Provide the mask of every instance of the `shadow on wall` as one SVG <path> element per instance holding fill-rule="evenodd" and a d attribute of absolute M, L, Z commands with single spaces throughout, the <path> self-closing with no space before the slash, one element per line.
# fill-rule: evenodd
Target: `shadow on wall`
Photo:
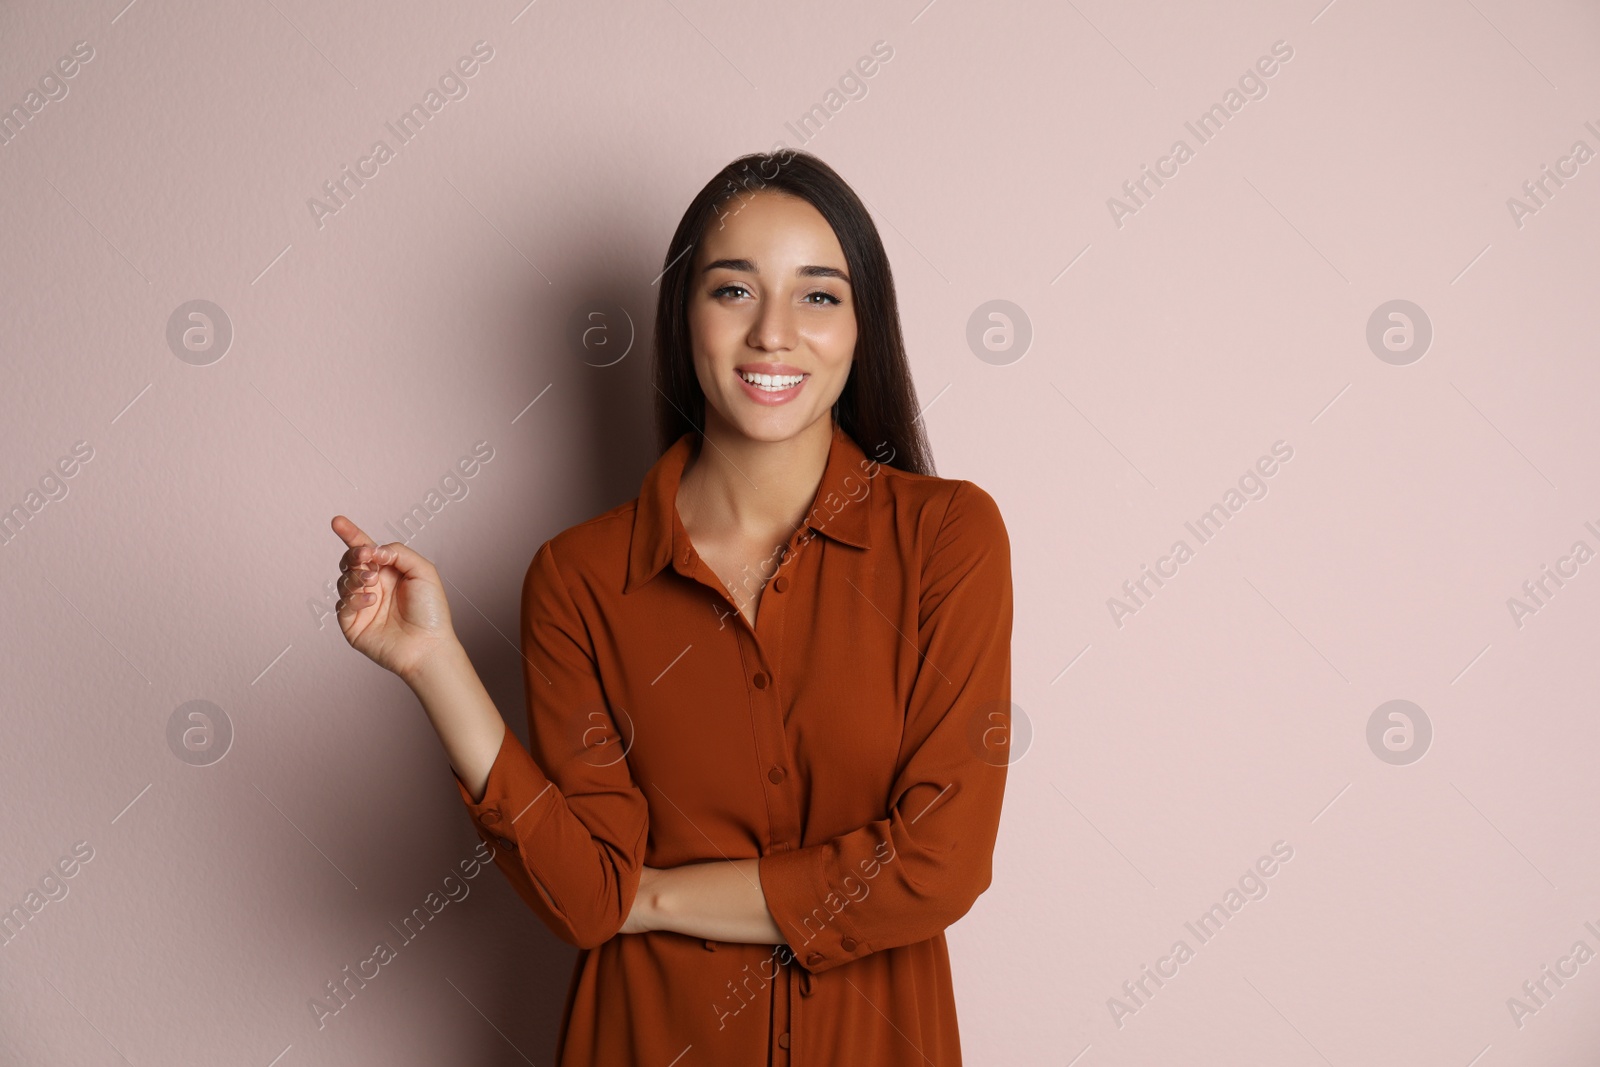
<path fill-rule="evenodd" d="M 444 545 L 433 560 L 443 576 L 463 590 L 492 591 L 467 606 L 447 583 L 457 631 L 506 724 L 526 746 L 528 738 L 523 662 L 516 646 L 522 580 L 534 553 L 545 539 L 637 496 L 644 475 L 656 459 L 651 373 L 656 291 L 651 282 L 662 261 L 662 250 L 639 243 L 634 249 L 608 249 L 607 260 L 649 266 L 641 276 L 591 268 L 565 292 L 562 275 L 551 272 L 555 285 L 532 284 L 553 291 L 506 304 L 490 303 L 464 313 L 511 323 L 523 338 L 524 363 L 511 377 L 521 384 L 513 408 L 535 400 L 495 447 L 520 474 L 491 543 L 469 544 L 458 538 Z M 483 1033 L 482 1045 L 463 1049 L 460 1062 L 484 1066 L 525 1062 L 506 1042 L 537 1063 L 553 1057 L 577 951 L 550 934 L 491 864 L 473 883 L 478 906 L 454 934 L 453 967 L 473 977 L 475 1005 L 504 1035 L 490 1028 L 463 1002 L 464 1016 L 440 1004 L 445 1017 L 460 1017 L 459 1034 Z M 433 732 L 424 723 L 415 780 L 438 783 L 420 792 L 430 810 L 444 811 L 450 823 L 439 830 L 456 851 L 477 841 Z M 569 259 L 561 251 L 545 257 L 556 263 L 593 259 L 593 238 L 574 232 Z M 656 228 L 640 224 L 628 232 L 647 233 Z"/>

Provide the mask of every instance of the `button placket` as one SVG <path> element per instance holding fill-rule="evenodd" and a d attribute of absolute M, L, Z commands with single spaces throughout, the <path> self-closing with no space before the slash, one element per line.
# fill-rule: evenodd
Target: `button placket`
<path fill-rule="evenodd" d="M 747 665 L 752 710 L 760 738 L 758 754 L 765 764 L 762 770 L 768 782 L 769 846 L 775 849 L 798 841 L 800 824 L 798 807 L 787 785 L 791 767 L 778 679 L 771 670 L 781 656 L 785 598 L 764 597 L 758 616 L 755 631 L 749 634 Z"/>

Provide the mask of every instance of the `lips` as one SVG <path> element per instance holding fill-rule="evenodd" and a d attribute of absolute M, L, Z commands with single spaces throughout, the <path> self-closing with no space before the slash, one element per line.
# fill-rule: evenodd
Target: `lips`
<path fill-rule="evenodd" d="M 745 395 L 756 402 L 766 405 L 782 404 L 792 399 L 802 391 L 810 375 L 787 364 L 766 363 L 762 364 L 748 364 L 735 369 L 735 374 Z M 747 379 L 745 375 L 749 375 L 754 381 Z"/>

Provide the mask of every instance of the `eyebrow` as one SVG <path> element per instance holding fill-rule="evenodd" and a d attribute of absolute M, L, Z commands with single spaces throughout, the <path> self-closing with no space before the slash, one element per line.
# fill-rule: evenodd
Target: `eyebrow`
<path fill-rule="evenodd" d="M 801 278 L 822 277 L 837 278 L 850 285 L 850 279 L 846 273 L 833 267 L 818 265 L 804 265 L 797 268 L 795 274 Z M 723 258 L 710 263 L 703 269 L 706 273 L 719 268 L 750 273 L 758 273 L 752 260 L 740 258 Z"/>

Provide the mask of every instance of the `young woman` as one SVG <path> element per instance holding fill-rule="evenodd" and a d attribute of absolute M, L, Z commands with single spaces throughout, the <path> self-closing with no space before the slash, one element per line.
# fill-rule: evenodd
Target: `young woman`
<path fill-rule="evenodd" d="M 344 542 L 338 618 L 350 644 L 410 684 L 441 738 L 472 821 L 517 893 L 554 933 L 580 949 L 558 1041 L 559 1065 L 959 1065 L 960 1049 L 945 932 L 989 885 L 1008 754 L 1012 596 L 1008 534 L 993 499 L 973 482 L 933 476 L 905 355 L 889 263 L 869 214 L 841 178 L 813 155 L 789 153 L 738 158 L 701 189 L 677 227 L 660 281 L 654 374 L 661 453 L 634 499 L 543 542 L 522 584 L 521 629 L 529 744 L 508 730 L 455 635 L 436 568 L 401 542 L 378 546 L 343 515 L 332 522 Z"/>

